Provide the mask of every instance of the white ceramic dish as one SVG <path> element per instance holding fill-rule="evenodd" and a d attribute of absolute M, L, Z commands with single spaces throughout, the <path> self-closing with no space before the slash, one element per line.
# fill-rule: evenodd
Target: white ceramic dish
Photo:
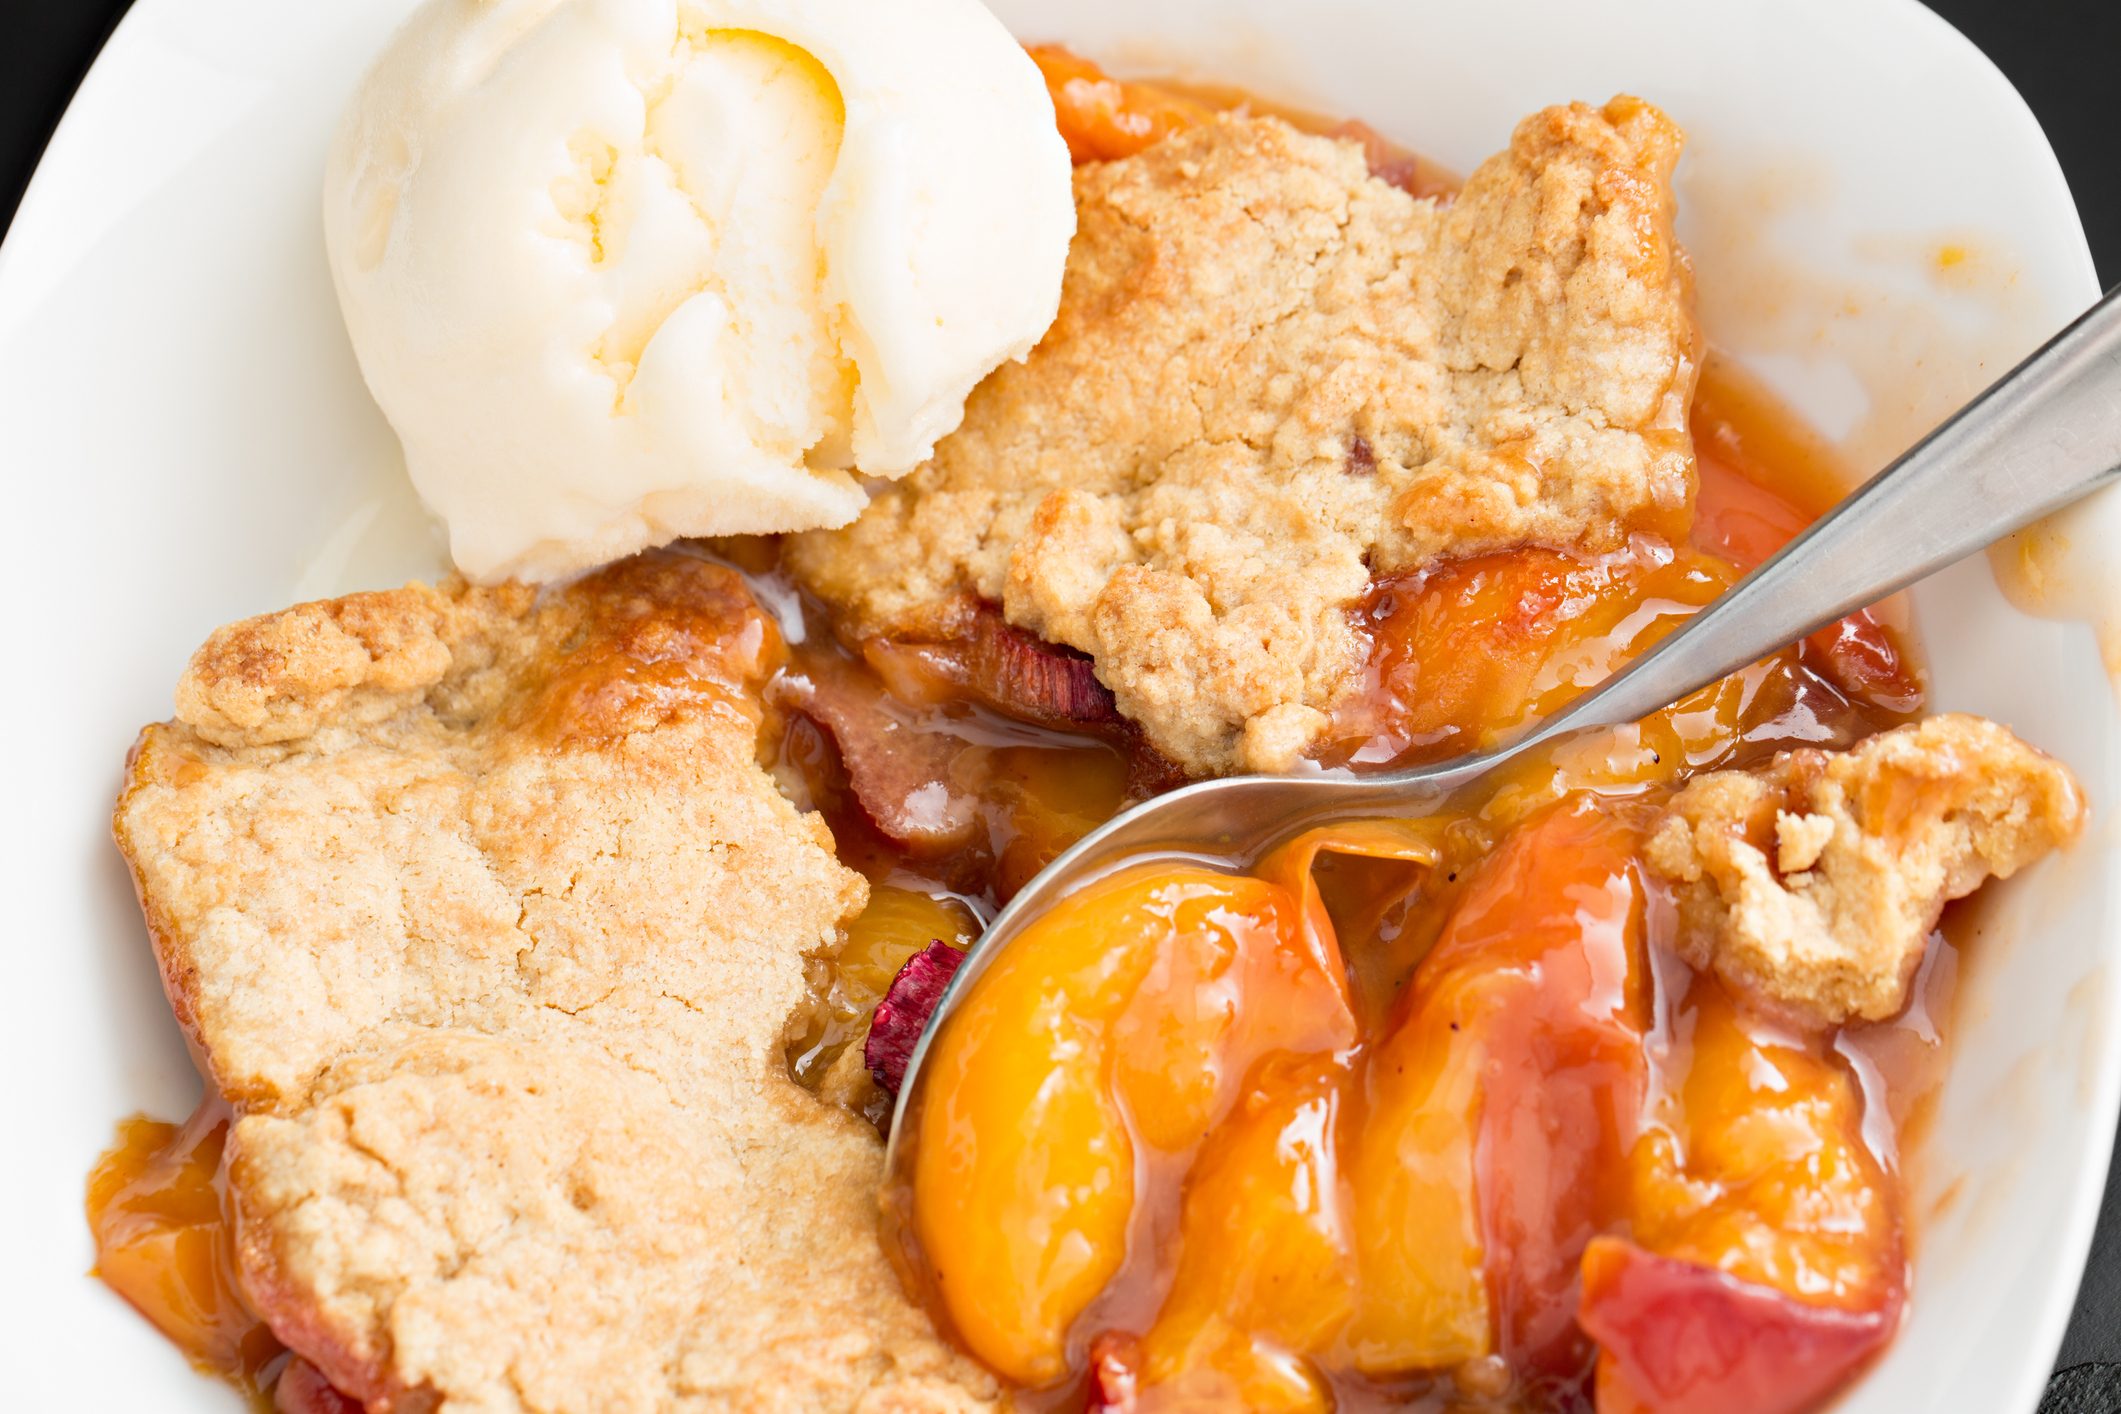
<path fill-rule="evenodd" d="M 9 1017 L 0 1037 L 18 1095 L 2 1185 L 12 1232 L 0 1292 L 12 1408 L 223 1412 L 239 1407 L 93 1281 L 79 1201 L 83 1173 L 123 1113 L 183 1114 L 197 1091 L 107 829 L 107 805 L 134 730 L 162 714 L 186 654 L 217 622 L 306 598 L 432 572 L 439 544 L 404 488 L 392 440 L 364 394 L 336 319 L 319 234 L 317 191 L 326 133 L 362 67 L 411 0 L 141 0 L 96 66 L 59 133 L 0 256 L 0 465 L 18 502 L 8 573 L 7 733 L 16 767 L 7 820 Z M 1119 66 L 1215 75 L 1318 110 L 1355 114 L 1463 169 L 1503 142 L 1515 118 L 1554 99 L 1637 91 L 1665 105 L 1693 134 L 1680 188 L 1708 329 L 1862 459 L 1876 463 L 2097 295 L 2091 263 L 2060 173 L 2029 112 L 1984 58 L 1912 0 L 1516 0 L 1505 7 L 1444 0 L 1000 0 L 1002 16 L 1027 37 L 1059 37 Z M 2071 763 L 2097 811 L 2083 844 L 2006 889 L 1970 965 L 1951 1076 L 1917 1182 L 1918 1268 L 1911 1321 L 1884 1361 L 1840 1407 L 1850 1411 L 2032 1410 L 2076 1287 L 2121 1095 L 2121 718 L 2092 627 L 2013 610 L 1984 563 L 1970 563 L 1921 588 L 1916 599 L 1935 673 L 1935 705 L 1996 715 Z M 2103 611 L 2108 664 L 2121 665 L 2121 502 L 2111 498 L 2029 545 L 2049 606 Z"/>

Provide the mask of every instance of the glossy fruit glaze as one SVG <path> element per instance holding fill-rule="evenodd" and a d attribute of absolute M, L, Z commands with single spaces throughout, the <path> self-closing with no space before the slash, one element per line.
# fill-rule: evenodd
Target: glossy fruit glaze
<path fill-rule="evenodd" d="M 1930 968 L 1912 1020 L 1808 1036 L 1742 1011 L 1713 978 L 1694 976 L 1669 950 L 1671 906 L 1637 863 L 1646 803 L 1582 790 L 1541 808 L 1489 847 L 1464 815 L 1322 832 L 1230 873 L 1192 862 L 1143 864 L 1071 899 L 984 974 L 934 1043 L 886 1224 L 904 1272 L 958 1339 L 1043 1408 L 1093 1405 L 1117 1382 L 1137 1408 L 1450 1408 L 1480 1396 L 1534 1409 L 1790 1411 L 1808 1408 L 1888 1339 L 1906 1297 L 1905 1241 L 1890 1144 L 1874 1141 L 1887 1083 L 1923 1088 L 1936 1043 L 1881 1069 L 1875 1037 L 1925 1025 L 1949 980 Z M 1321 870 L 1320 855 L 1362 867 Z"/>
<path fill-rule="evenodd" d="M 232 1115 L 219 1097 L 211 1097 L 181 1126 L 135 1117 L 120 1124 L 116 1142 L 101 1158 L 88 1179 L 87 1212 L 96 1247 L 95 1275 L 136 1308 L 204 1372 L 227 1379 L 258 1409 L 284 1414 L 358 1414 L 360 1406 L 332 1388 L 309 1363 L 289 1353 L 246 1303 L 239 1281 L 222 1156 Z"/>
<path fill-rule="evenodd" d="M 245 1304 L 236 1280 L 233 1244 L 219 1168 L 230 1116 L 226 1107 L 214 1100 L 181 1126 L 136 1117 L 121 1124 L 116 1145 L 103 1156 L 90 1176 L 87 1205 L 97 1251 L 96 1275 L 127 1299 L 201 1367 L 226 1375 L 251 1395 L 265 1389 L 276 1372 L 282 1348 Z"/>

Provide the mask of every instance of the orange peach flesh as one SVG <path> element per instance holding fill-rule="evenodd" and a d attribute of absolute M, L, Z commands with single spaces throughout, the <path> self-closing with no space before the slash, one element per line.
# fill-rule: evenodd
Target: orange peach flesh
<path fill-rule="evenodd" d="M 1617 1231 L 1655 1255 L 1759 1289 L 1759 1322 L 1801 1327 L 1813 1311 L 1883 1313 L 1904 1293 L 1897 1190 L 1862 1138 L 1862 1098 L 1819 1038 L 1790 1039 L 1751 1024 L 1712 978 L 1698 978 L 1657 1017 L 1659 987 L 1685 975 L 1654 934 L 1634 815 L 1583 793 L 1541 813 L 1486 856 L 1455 870 L 1448 842 L 1408 867 L 1427 875 L 1447 920 L 1381 1027 L 1357 1027 L 1331 925 L 1316 926 L 1305 881 L 1271 858 L 1253 875 L 1149 864 L 1060 907 L 983 974 L 937 1038 L 915 1110 L 911 1160 L 892 1207 L 911 1218 L 894 1236 L 913 1281 L 970 1351 L 1033 1392 L 1073 1389 L 1093 1348 L 1129 1350 L 1140 1408 L 1240 1407 L 1326 1411 L 1348 1393 L 1496 1361 L 1527 1393 L 1587 1379 L 1597 1352 L 1573 1321 L 1579 1266 Z"/>
<path fill-rule="evenodd" d="M 226 1106 L 211 1100 L 183 1126 L 135 1118 L 120 1125 L 117 1143 L 101 1157 L 88 1182 L 87 1211 L 97 1253 L 96 1275 L 143 1314 L 197 1366 L 228 1378 L 253 1396 L 265 1387 L 282 1346 L 244 1302 L 236 1276 L 236 1258 L 219 1169 L 229 1118 Z"/>

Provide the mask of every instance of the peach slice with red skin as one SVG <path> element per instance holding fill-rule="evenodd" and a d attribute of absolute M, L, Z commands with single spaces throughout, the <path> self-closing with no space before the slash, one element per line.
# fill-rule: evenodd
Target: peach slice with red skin
<path fill-rule="evenodd" d="M 1899 1300 L 1867 1311 L 1807 1305 L 1769 1287 L 1749 1282 L 1702 1263 L 1655 1255 L 1624 1239 L 1604 1236 L 1591 1243 L 1583 1265 L 1583 1320 L 1602 1345 L 1594 1393 L 1598 1414 L 1797 1414 L 1816 1407 L 1892 1334 L 1898 1322 Z"/>
<path fill-rule="evenodd" d="M 1180 863 L 1139 867 L 1072 899 L 994 963 L 938 1040 L 914 1158 L 913 1227 L 936 1295 L 965 1345 L 1015 1383 L 1052 1388 L 1090 1361 L 1094 1399 L 1143 1411 L 1209 1405 L 1308 1411 L 1332 1408 L 1335 1378 L 1404 1376 L 1500 1354 L 1525 1392 L 1580 1386 L 1593 1365 L 1605 1414 L 1795 1414 L 1889 1334 L 1905 1288 L 1895 1207 L 1884 1170 L 1863 1146 L 1859 1097 L 1816 1040 L 1784 1037 L 1739 1015 L 1713 981 L 1696 983 L 1674 1015 L 1685 1032 L 1658 1090 L 1650 1056 L 1652 989 L 1638 830 L 1626 812 L 1577 796 L 1522 824 L 1436 904 L 1450 913 L 1375 1045 L 1359 1049 L 1346 976 L 1312 866 L 1328 850 L 1434 866 L 1449 855 L 1440 821 L 1368 822 L 1301 836 L 1247 877 Z M 1145 1331 L 1095 1304 L 1118 1282 L 1141 1284 L 1144 1262 L 1168 1266 L 1169 1283 Z M 1771 1378 L 1773 1362 L 1743 1354 L 1748 1341 L 1826 1369 L 1820 1379 Z M 1135 1189 L 1143 1174 L 1178 1198 L 1176 1224 L 1141 1226 L 1159 1194 Z"/>
<path fill-rule="evenodd" d="M 1600 1237 L 1585 1254 L 1580 1324 L 1601 1343 L 1597 1408 L 1609 1414 L 1799 1414 L 1833 1391 L 1892 1334 L 1905 1301 L 1907 1272 L 1896 1198 L 1888 1175 L 1862 1139 L 1862 1097 L 1817 1039 L 1798 1038 L 1742 1012 L 1714 978 L 1698 978 L 1675 1019 L 1686 1052 L 1681 1083 L 1666 1092 L 1630 1159 L 1634 1190 L 1632 1238 Z"/>
<path fill-rule="evenodd" d="M 1577 1261 L 1590 1236 L 1613 1220 L 1624 1195 L 1602 1176 L 1618 1166 L 1623 1134 L 1643 1091 L 1641 1044 L 1648 1016 L 1647 974 L 1642 959 L 1642 888 L 1633 863 L 1634 834 L 1584 799 L 1556 808 L 1525 826 L 1479 866 L 1403 998 L 1400 1018 L 1365 1066 L 1365 1103 L 1350 1169 L 1361 1263 L 1361 1291 L 1347 1343 L 1357 1369 L 1377 1374 L 1453 1365 L 1498 1350 L 1520 1367 L 1582 1362 L 1568 1318 Z"/>

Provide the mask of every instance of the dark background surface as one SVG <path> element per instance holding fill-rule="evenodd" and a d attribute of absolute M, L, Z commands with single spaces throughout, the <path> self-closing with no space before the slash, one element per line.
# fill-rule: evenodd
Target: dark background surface
<path fill-rule="evenodd" d="M 2121 86 L 2113 77 L 2121 52 L 2121 0 L 1932 0 L 1932 6 L 1983 48 L 2006 72 L 2037 113 L 2068 173 L 2104 282 L 2121 282 Z M 42 146 L 82 74 L 128 0 L 11 0 L 0 8 L 0 229 L 9 221 Z M 2086 1279 L 2042 1414 L 2121 1414 L 2121 1162 L 2117 1162 Z"/>

